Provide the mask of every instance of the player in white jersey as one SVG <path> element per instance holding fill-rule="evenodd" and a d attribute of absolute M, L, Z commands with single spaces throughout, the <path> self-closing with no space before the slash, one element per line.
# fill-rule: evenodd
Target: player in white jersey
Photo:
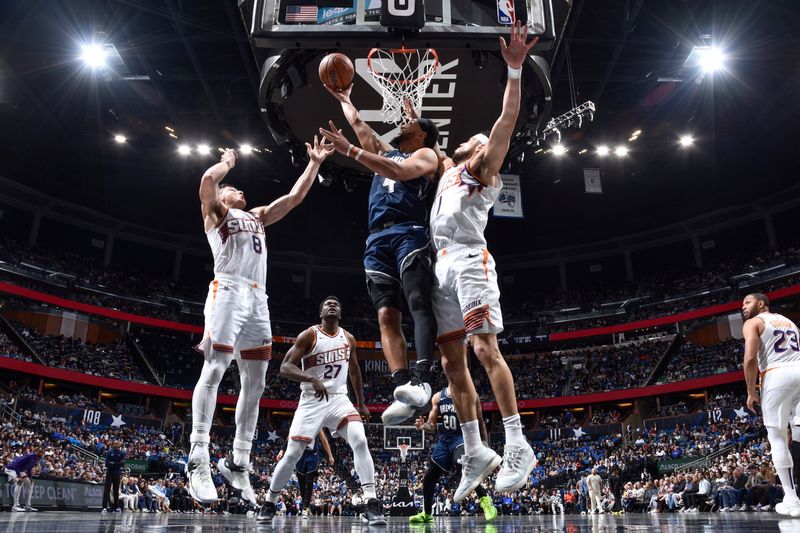
<path fill-rule="evenodd" d="M 787 426 L 792 422 L 792 439 L 800 442 L 800 428 L 794 415 L 800 413 L 800 330 L 790 319 L 769 311 L 769 300 L 764 294 L 754 293 L 746 296 L 742 305 L 742 313 L 745 320 L 743 332 L 745 342 L 744 371 L 747 387 L 747 407 L 754 412 L 755 403 L 761 402 L 763 420 L 771 449 L 772 460 L 784 491 L 784 501 L 776 505 L 776 513 L 800 518 L 800 499 L 797 495 L 792 470 L 794 466 L 789 446 Z M 759 401 L 756 386 L 758 375 L 761 379 L 761 397 Z"/>
<path fill-rule="evenodd" d="M 356 341 L 352 335 L 339 326 L 342 305 L 336 296 L 328 296 L 320 306 L 320 324 L 311 327 L 300 334 L 284 358 L 280 370 L 281 377 L 301 383 L 301 397 L 289 431 L 289 441 L 284 455 L 275 468 L 266 501 L 259 511 L 258 520 L 272 520 L 276 511 L 275 503 L 307 445 L 313 441 L 323 426 L 343 437 L 354 452 L 354 461 L 366 502 L 364 520 L 371 525 L 382 525 L 386 523 L 383 517 L 382 503 L 376 498 L 374 465 L 369 450 L 362 417 L 369 420 L 369 411 L 364 401 L 362 378 L 356 354 Z M 358 411 L 347 396 L 347 380 L 349 376 L 358 404 Z"/>
<path fill-rule="evenodd" d="M 461 424 L 465 447 L 461 481 L 454 495 L 454 500 L 459 501 L 474 490 L 501 462 L 500 456 L 481 443 L 476 408 L 477 394 L 467 366 L 465 337 L 469 339 L 479 360 L 487 372 L 504 424 L 506 440 L 502 466 L 497 477 L 495 490 L 499 492 L 512 491 L 524 485 L 536 463 L 535 454 L 524 436 L 518 411 L 513 377 L 499 349 L 497 335 L 503 328 L 495 263 L 488 250 L 484 235 L 488 214 L 502 187 L 499 171 L 507 153 L 519 111 L 522 67 L 529 51 L 537 40 L 527 41 L 527 26 L 513 26 L 508 46 L 501 38 L 501 52 L 508 66 L 508 76 L 501 114 L 488 136 L 479 133 L 457 148 L 452 158 L 444 161 L 445 172 L 439 183 L 430 218 L 431 237 L 437 256 L 435 271 L 437 281 L 434 291 L 434 309 L 438 326 L 437 343 Z"/>
<path fill-rule="evenodd" d="M 203 368 L 192 397 L 192 430 L 190 438 L 191 448 L 187 466 L 188 488 L 191 496 L 202 503 L 214 502 L 218 496 L 211 477 L 209 446 L 209 433 L 216 404 L 218 386 L 231 361 L 236 360 L 240 376 L 241 386 L 235 414 L 236 428 L 232 456 L 218 462 L 218 469 L 242 495 L 243 499 L 255 503 L 255 495 L 250 483 L 250 452 L 258 415 L 259 401 L 265 387 L 265 375 L 271 355 L 272 336 L 265 288 L 267 263 L 266 254 L 265 228 L 281 219 L 302 201 L 313 183 L 320 165 L 333 151 L 331 146 L 314 138 L 314 145 L 306 144 L 309 163 L 289 193 L 264 206 L 247 211 L 244 193 L 229 185 L 219 185 L 236 162 L 236 151 L 227 149 L 221 157 L 221 161 L 208 169 L 202 177 L 199 192 L 205 231 L 213 253 L 215 279 L 211 282 L 204 312 L 205 320 L 204 338 L 197 347 L 204 355 Z"/>

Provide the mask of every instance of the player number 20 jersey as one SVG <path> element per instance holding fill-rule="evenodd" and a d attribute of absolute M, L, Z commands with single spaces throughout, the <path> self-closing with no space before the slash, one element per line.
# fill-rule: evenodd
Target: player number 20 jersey
<path fill-rule="evenodd" d="M 484 233 L 488 220 L 488 214 L 499 195 L 503 183 L 498 176 L 495 188 L 486 186 L 468 172 L 466 163 L 448 169 L 440 180 L 431 212 L 430 221 L 431 237 L 436 250 L 439 251 L 449 246 L 458 245 L 486 248 L 486 241 Z"/>
<path fill-rule="evenodd" d="M 335 335 L 328 335 L 318 326 L 314 326 L 313 330 L 316 336 L 316 342 L 311 351 L 302 358 L 302 369 L 318 378 L 325 386 L 329 394 L 347 394 L 348 365 L 352 348 L 348 340 L 346 332 L 342 327 Z M 313 388 L 310 383 L 304 382 L 300 386 L 304 394 L 313 394 Z"/>
<path fill-rule="evenodd" d="M 252 213 L 234 208 L 230 208 L 223 219 L 217 226 L 207 230 L 207 236 L 214 259 L 214 275 L 225 274 L 238 276 L 266 286 L 267 254 L 265 238 L 265 231 L 261 218 Z"/>
<path fill-rule="evenodd" d="M 779 314 L 766 312 L 758 315 L 765 323 L 765 329 L 761 336 L 758 354 L 758 362 L 759 370 L 763 372 L 772 367 L 790 364 L 800 364 L 800 333 L 797 326 L 789 319 Z"/>

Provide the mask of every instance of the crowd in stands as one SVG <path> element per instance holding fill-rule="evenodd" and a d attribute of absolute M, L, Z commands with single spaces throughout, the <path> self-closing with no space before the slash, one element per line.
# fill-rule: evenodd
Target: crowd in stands
<path fill-rule="evenodd" d="M 659 378 L 659 382 L 665 383 L 690 379 L 705 376 L 734 371 L 742 368 L 744 348 L 743 340 L 733 338 L 715 345 L 708 346 L 695 344 L 687 339 L 670 361 L 665 373 Z"/>
<path fill-rule="evenodd" d="M 589 285 L 576 284 L 566 292 L 504 292 L 505 319 L 511 324 L 524 320 L 524 324 L 508 328 L 507 336 L 520 332 L 531 335 L 596 327 L 671 314 L 734 300 L 740 296 L 736 277 L 778 265 L 786 265 L 764 276 L 762 291 L 798 283 L 800 276 L 792 274 L 800 262 L 800 245 L 787 243 L 777 249 L 728 259 L 701 269 L 671 269 L 643 275 L 635 282 L 600 282 Z M 104 265 L 98 260 L 51 248 L 34 248 L 3 237 L 0 243 L 0 275 L 36 289 L 84 302 L 153 317 L 202 324 L 202 306 L 207 288 L 202 284 L 177 282 L 168 278 L 117 265 Z M 295 336 L 309 323 L 317 319 L 315 300 L 281 292 L 282 287 L 276 286 L 269 293 L 274 317 L 273 330 L 276 335 Z M 353 289 L 351 294 L 340 294 L 346 299 L 346 321 L 356 337 L 363 340 L 378 339 L 378 331 L 374 312 L 365 291 Z"/>

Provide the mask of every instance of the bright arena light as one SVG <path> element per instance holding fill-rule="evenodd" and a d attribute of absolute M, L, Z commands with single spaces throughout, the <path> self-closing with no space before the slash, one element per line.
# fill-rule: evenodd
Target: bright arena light
<path fill-rule="evenodd" d="M 718 71 L 724 68 L 726 57 L 724 53 L 719 49 L 715 47 L 710 47 L 706 49 L 699 51 L 699 64 L 702 70 L 707 73 L 710 73 Z"/>
<path fill-rule="evenodd" d="M 105 52 L 102 45 L 98 44 L 82 45 L 82 52 L 80 57 L 86 65 L 93 69 L 102 68 L 105 64 Z"/>
<path fill-rule="evenodd" d="M 602 145 L 597 147 L 597 155 L 601 157 L 605 157 L 606 156 L 610 153 L 610 149 L 607 145 Z"/>
<path fill-rule="evenodd" d="M 553 146 L 552 151 L 555 156 L 560 156 L 566 153 L 567 152 L 567 148 L 560 144 L 557 144 Z"/>
<path fill-rule="evenodd" d="M 253 149 L 252 145 L 246 143 L 241 145 L 239 149 L 239 153 L 243 155 L 248 155 L 252 153 Z"/>
<path fill-rule="evenodd" d="M 210 149 L 209 145 L 205 144 L 201 144 L 197 146 L 197 152 L 201 155 L 206 155 L 210 154 L 211 149 Z"/>
<path fill-rule="evenodd" d="M 114 136 L 115 143 L 116 142 L 120 144 L 121 144 L 125 143 L 127 139 L 126 138 L 124 135 L 118 134 Z"/>
<path fill-rule="evenodd" d="M 625 145 L 620 145 L 615 148 L 614 154 L 619 157 L 623 157 L 627 155 L 629 151 L 628 147 L 624 146 Z"/>
<path fill-rule="evenodd" d="M 178 153 L 185 156 L 185 155 L 189 155 L 191 152 L 191 147 L 188 145 L 180 145 L 178 148 Z"/>
<path fill-rule="evenodd" d="M 694 142 L 694 138 L 690 135 L 684 135 L 679 138 L 679 144 L 683 147 L 687 147 L 691 146 Z"/>

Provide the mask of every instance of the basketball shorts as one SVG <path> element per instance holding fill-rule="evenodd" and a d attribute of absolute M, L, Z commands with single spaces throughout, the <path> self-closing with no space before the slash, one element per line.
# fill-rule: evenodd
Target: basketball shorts
<path fill-rule="evenodd" d="M 272 337 L 267 295 L 263 286 L 245 278 L 229 275 L 218 275 L 210 284 L 204 312 L 205 320 L 204 336 L 198 348 L 205 353 L 209 346 L 216 350 L 233 354 L 247 360 L 270 360 Z"/>
<path fill-rule="evenodd" d="M 453 435 L 439 438 L 432 451 L 431 460 L 443 470 L 449 472 L 453 466 L 453 464 L 457 464 L 459 460 L 464 453 L 464 440 L 462 435 Z"/>
<path fill-rule="evenodd" d="M 317 399 L 312 393 L 302 393 L 299 404 L 295 412 L 289 432 L 289 436 L 292 440 L 310 443 L 315 439 L 320 429 L 324 427 L 333 432 L 340 428 L 350 421 L 356 421 L 361 422 L 361 417 L 346 394 L 329 394 L 328 401 Z"/>
<path fill-rule="evenodd" d="M 498 334 L 504 330 L 499 300 L 500 296 L 494 259 L 486 249 L 463 246 L 443 248 L 438 252 L 435 267 L 436 282 L 433 293 L 433 305 L 438 327 L 437 345 L 461 339 L 468 335 L 480 333 L 491 333 Z"/>
<path fill-rule="evenodd" d="M 765 426 L 775 427 L 785 429 L 790 422 L 796 422 L 792 418 L 800 414 L 800 365 L 794 363 L 793 365 L 781 366 L 769 368 L 763 375 L 761 383 L 761 403 L 763 422 Z"/>
<path fill-rule="evenodd" d="M 319 463 L 319 453 L 314 451 L 307 450 L 303 454 L 295 466 L 295 471 L 299 474 L 303 475 L 312 473 L 317 471 Z"/>
<path fill-rule="evenodd" d="M 364 257 L 364 267 L 368 280 L 373 279 L 379 282 L 393 282 L 399 285 L 404 271 L 412 262 L 414 258 L 421 255 L 430 263 L 430 238 L 426 225 L 409 222 L 395 225 L 377 232 L 370 234 L 366 242 Z"/>

